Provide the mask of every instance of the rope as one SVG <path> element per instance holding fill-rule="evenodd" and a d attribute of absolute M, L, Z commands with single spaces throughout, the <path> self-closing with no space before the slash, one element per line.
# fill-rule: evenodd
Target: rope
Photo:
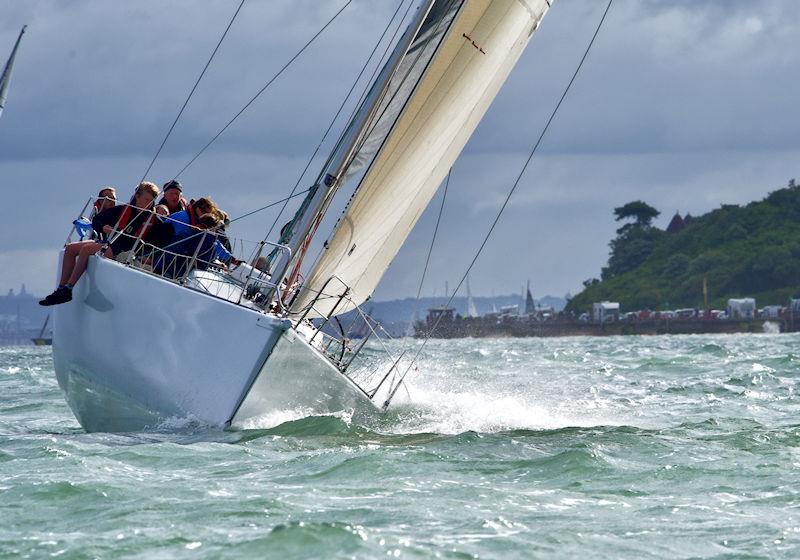
<path fill-rule="evenodd" d="M 182 106 L 152 159 L 141 179 L 140 183 L 144 181 L 161 152 L 188 104 L 189 101 L 193 95 L 205 73 L 215 56 L 232 25 L 244 4 L 245 0 L 242 0 L 229 22 L 212 53 Z"/>
<path fill-rule="evenodd" d="M 452 169 L 452 167 L 448 172 L 445 182 L 442 200 L 437 218 L 435 227 L 426 259 L 417 294 L 415 300 L 415 311 L 420 298 L 423 285 L 429 264 L 430 259 L 438 231 L 444 207 Z"/>
<path fill-rule="evenodd" d="M 406 0 L 401 1 L 388 23 L 360 71 L 332 120 L 306 164 L 297 181 L 291 191 L 289 196 L 273 222 L 264 238 L 265 241 L 272 233 L 279 220 L 286 208 L 289 200 L 294 194 L 294 192 L 300 184 L 302 180 L 341 113 L 344 107 L 355 89 L 363 74 L 370 62 L 403 4 Z"/>
<path fill-rule="evenodd" d="M 449 306 L 485 247 L 491 235 L 527 169 L 551 124 L 582 67 L 595 41 L 614 0 L 609 0 L 605 10 L 589 43 L 575 71 L 545 125 L 522 168 L 506 197 L 502 205 L 476 253 L 445 306 Z M 391 391 L 383 405 L 384 410 L 388 407 L 394 395 L 420 355 L 441 320 L 441 314 L 436 322 L 426 335 L 403 375 Z"/>
<path fill-rule="evenodd" d="M 300 196 L 309 192 L 312 188 L 309 188 L 299 192 L 294 193 L 287 197 L 274 202 L 267 205 L 254 210 L 230 220 L 230 223 L 237 221 L 250 216 L 261 211 L 268 209 L 277 205 L 281 203 L 284 203 L 293 198 Z"/>
<path fill-rule="evenodd" d="M 224 133 L 254 101 L 285 71 L 334 21 L 352 2 L 352 0 L 348 0 L 325 24 L 269 81 L 254 95 L 234 117 L 230 119 L 186 165 L 174 176 L 173 180 L 175 180 L 194 163 L 217 138 Z"/>

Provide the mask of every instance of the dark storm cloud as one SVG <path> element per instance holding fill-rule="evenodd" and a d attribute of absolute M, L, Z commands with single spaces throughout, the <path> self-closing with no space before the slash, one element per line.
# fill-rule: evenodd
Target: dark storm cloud
<path fill-rule="evenodd" d="M 16 7 L 15 19 L 30 23 L 14 84 L 14 112 L 3 125 L 7 132 L 0 141 L 0 152 L 5 160 L 26 157 L 72 157 L 151 155 L 199 73 L 237 3 L 118 3 L 82 2 L 70 10 L 48 10 L 46 2 Z M 188 154 L 200 148 L 344 3 L 288 2 L 247 2 L 171 139 L 166 153 Z M 279 81 L 259 99 L 214 148 L 225 151 L 287 152 L 305 150 L 342 96 L 348 79 L 355 74 L 358 60 L 353 56 L 376 29 L 386 12 L 369 10 L 349 8 Z M 33 124 L 29 115 L 38 116 Z"/>
<path fill-rule="evenodd" d="M 700 214 L 724 202 L 743 202 L 763 196 L 797 173 L 799 70 L 795 23 L 800 20 L 800 1 L 693 0 L 689 1 L 616 0 L 606 25 L 471 281 L 475 293 L 514 291 L 529 276 L 540 289 L 558 294 L 579 288 L 582 279 L 599 274 L 614 228 L 612 208 L 639 197 L 661 209 L 665 223 L 676 209 Z M 5 219 L 0 238 L 0 289 L 25 281 L 41 292 L 50 285 L 53 253 L 81 202 L 101 184 L 114 184 L 123 190 L 137 182 L 239 2 L 78 2 L 1 0 L 0 57 L 5 57 L 23 23 L 30 26 L 21 48 L 6 109 L 0 121 L 0 177 L 8 207 L 21 210 Z M 295 180 L 398 2 L 356 0 L 309 50 L 182 177 L 194 193 L 211 192 L 234 216 L 283 196 Z M 469 260 L 583 52 L 606 3 L 593 0 L 558 0 L 456 165 L 442 232 L 431 273 L 431 286 L 450 282 Z M 288 0 L 247 2 L 150 176 L 160 182 L 172 175 L 330 18 L 345 1 Z M 375 297 L 414 294 L 438 206 L 433 202 L 402 251 Z M 236 235 L 259 240 L 275 215 L 260 215 L 239 224 Z"/>

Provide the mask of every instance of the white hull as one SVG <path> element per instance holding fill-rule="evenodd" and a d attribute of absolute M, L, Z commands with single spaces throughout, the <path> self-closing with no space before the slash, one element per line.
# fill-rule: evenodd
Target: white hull
<path fill-rule="evenodd" d="M 173 419 L 224 427 L 257 424 L 257 418 L 283 411 L 302 411 L 306 414 L 325 414 L 348 410 L 363 416 L 378 411 L 366 394 L 340 372 L 291 328 L 290 322 L 183 287 L 104 258 L 92 257 L 87 271 L 73 290 L 73 301 L 55 307 L 53 345 L 56 376 L 77 419 L 87 431 L 135 431 L 158 428 Z"/>

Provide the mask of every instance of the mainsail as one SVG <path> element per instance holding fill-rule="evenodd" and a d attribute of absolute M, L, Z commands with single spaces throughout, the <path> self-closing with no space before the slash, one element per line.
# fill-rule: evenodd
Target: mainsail
<path fill-rule="evenodd" d="M 371 129 L 350 161 L 357 162 L 369 157 L 371 161 L 346 209 L 291 308 L 294 313 L 303 312 L 319 294 L 312 315 L 345 312 L 369 297 L 496 95 L 551 4 L 551 0 L 442 0 L 433 3 L 393 76 L 393 87 L 378 102 L 379 111 Z M 348 287 L 347 300 L 339 302 L 343 284 Z M 337 279 L 336 286 L 329 286 L 331 277 Z"/>
<path fill-rule="evenodd" d="M 4 68 L 2 75 L 0 75 L 0 115 L 1 115 L 5 105 L 9 86 L 15 60 L 20 42 L 27 26 L 23 26 L 22 30 L 21 30 L 11 54 Z"/>
<path fill-rule="evenodd" d="M 478 317 L 478 313 L 476 307 L 471 291 L 469 281 L 469 276 L 467 276 L 466 281 L 467 303 L 467 317 L 473 318 Z"/>

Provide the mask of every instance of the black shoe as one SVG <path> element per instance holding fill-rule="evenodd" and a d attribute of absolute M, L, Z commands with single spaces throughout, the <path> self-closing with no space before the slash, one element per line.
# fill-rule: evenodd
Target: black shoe
<path fill-rule="evenodd" d="M 56 293 L 63 288 L 59 287 L 53 292 L 38 302 L 40 306 L 41 305 L 44 306 L 48 306 L 53 305 L 52 301 Z"/>
<path fill-rule="evenodd" d="M 72 289 L 65 286 L 58 288 L 52 293 L 47 296 L 42 300 L 38 303 L 43 306 L 50 306 L 68 302 L 72 300 Z"/>

